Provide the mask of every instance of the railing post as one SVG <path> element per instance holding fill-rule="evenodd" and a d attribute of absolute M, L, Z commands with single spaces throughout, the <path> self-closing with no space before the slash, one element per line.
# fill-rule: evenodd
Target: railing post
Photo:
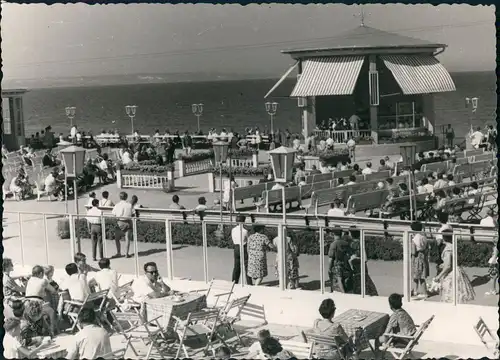
<path fill-rule="evenodd" d="M 279 263 L 278 261 L 279 281 L 279 286 L 281 291 L 287 290 L 286 269 L 286 256 L 285 252 L 286 246 L 286 228 L 283 224 L 279 224 L 278 227 L 279 239 L 277 251 L 278 251 L 278 255 Z"/>
<path fill-rule="evenodd" d="M 455 233 L 453 233 L 452 238 L 452 283 L 453 289 L 452 287 L 453 299 L 453 303 L 456 307 L 458 301 L 457 300 L 457 295 L 458 293 L 457 289 L 458 280 L 457 282 L 458 264 L 458 251 L 457 240 L 458 238 Z"/>
<path fill-rule="evenodd" d="M 248 285 L 246 281 L 247 278 L 246 273 L 245 251 L 245 248 L 246 244 L 243 244 L 244 239 L 243 236 L 243 224 L 237 224 L 240 225 L 240 237 L 241 241 L 239 247 L 240 245 L 240 265 L 241 273 L 240 271 L 241 283 L 242 288 L 246 285 Z"/>
<path fill-rule="evenodd" d="M 207 235 L 206 222 L 202 221 L 202 246 L 203 262 L 204 276 L 204 280 L 207 284 L 209 282 L 208 269 L 208 244 Z M 221 231 L 223 231 L 223 226 L 222 224 Z"/>
<path fill-rule="evenodd" d="M 404 231 L 403 236 L 403 275 L 404 287 L 403 292 L 404 298 L 406 302 L 411 302 L 411 294 L 410 273 L 410 261 L 411 257 L 409 255 L 410 251 L 409 242 L 409 235 L 408 231 Z"/>
<path fill-rule="evenodd" d="M 25 262 L 23 240 L 22 221 L 22 215 L 19 211 L 18 215 L 19 233 L 20 242 L 21 258 L 21 263 L 24 268 Z"/>
<path fill-rule="evenodd" d="M 44 234 L 45 253 L 46 257 L 46 263 L 49 264 L 50 264 L 49 253 L 49 240 L 47 224 L 47 217 L 45 213 L 43 215 Z"/>
<path fill-rule="evenodd" d="M 104 257 L 108 258 L 107 253 L 107 247 L 106 232 L 106 228 L 105 217 L 101 215 L 101 229 L 102 233 L 101 234 L 103 245 L 103 251 Z"/>
<path fill-rule="evenodd" d="M 320 286 L 321 294 L 325 294 L 325 254 L 324 231 L 324 227 L 320 227 L 319 230 L 319 240 L 320 270 Z"/>
<path fill-rule="evenodd" d="M 168 281 L 172 281 L 174 277 L 173 264 L 173 249 L 172 245 L 171 226 L 171 220 L 167 218 L 165 221 L 166 249 L 167 270 L 167 274 L 166 274 Z"/>
<path fill-rule="evenodd" d="M 366 296 L 366 262 L 367 260 L 365 244 L 365 233 L 364 229 L 360 229 L 360 250 L 361 272 L 361 296 L 364 297 Z"/>
<path fill-rule="evenodd" d="M 132 221 L 133 238 L 134 248 L 134 260 L 135 276 L 138 277 L 139 275 L 139 260 L 138 247 L 137 228 L 137 218 L 133 218 Z"/>
<path fill-rule="evenodd" d="M 72 214 L 69 214 L 69 219 L 70 239 L 70 262 L 72 262 L 75 254 L 75 232 L 74 219 Z"/>

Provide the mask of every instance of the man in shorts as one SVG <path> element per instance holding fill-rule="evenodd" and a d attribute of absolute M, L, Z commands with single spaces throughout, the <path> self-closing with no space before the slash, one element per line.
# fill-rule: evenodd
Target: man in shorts
<path fill-rule="evenodd" d="M 113 258 L 121 257 L 121 246 L 120 242 L 123 237 L 125 239 L 126 255 L 127 259 L 133 256 L 129 254 L 130 248 L 130 231 L 132 227 L 132 219 L 134 211 L 132 204 L 126 201 L 128 197 L 127 193 L 123 192 L 120 192 L 120 201 L 113 207 L 112 213 L 117 219 L 117 228 L 115 234 L 115 241 L 116 245 L 117 253 Z"/>

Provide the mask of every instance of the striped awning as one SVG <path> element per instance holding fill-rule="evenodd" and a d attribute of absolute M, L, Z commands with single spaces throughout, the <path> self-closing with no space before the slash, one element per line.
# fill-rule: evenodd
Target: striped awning
<path fill-rule="evenodd" d="M 291 94 L 292 97 L 323 96 L 326 95 L 352 95 L 363 64 L 364 56 L 341 56 L 339 57 L 330 57 L 314 58 L 303 61 L 302 72 L 294 89 Z"/>
<path fill-rule="evenodd" d="M 443 65 L 434 57 L 429 55 L 394 55 L 390 56 L 380 56 L 386 66 L 391 72 L 405 95 L 418 94 L 429 94 L 433 93 L 455 91 L 455 85 L 450 75 Z"/>

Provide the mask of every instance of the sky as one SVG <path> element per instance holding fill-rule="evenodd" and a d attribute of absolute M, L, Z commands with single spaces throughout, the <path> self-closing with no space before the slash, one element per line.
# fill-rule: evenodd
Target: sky
<path fill-rule="evenodd" d="M 281 49 L 304 47 L 313 40 L 320 39 L 327 43 L 328 39 L 359 26 L 361 8 L 365 14 L 365 25 L 379 29 L 434 42 L 448 44 L 448 48 L 438 59 L 451 71 L 490 71 L 496 68 L 496 49 L 495 8 L 491 6 L 447 5 L 377 5 L 349 6 L 341 4 L 319 5 L 234 5 L 185 4 L 87 5 L 81 3 L 67 5 L 21 4 L 2 4 L 2 46 L 3 74 L 5 79 L 25 79 L 114 75 L 181 73 L 196 73 L 235 74 L 267 77 L 274 76 L 279 77 L 293 62 L 289 56 L 279 53 Z"/>

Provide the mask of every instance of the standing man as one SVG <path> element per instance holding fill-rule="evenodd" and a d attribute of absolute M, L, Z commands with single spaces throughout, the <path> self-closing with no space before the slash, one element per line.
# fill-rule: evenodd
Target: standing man
<path fill-rule="evenodd" d="M 129 254 L 130 248 L 130 230 L 132 226 L 131 218 L 133 217 L 134 213 L 133 207 L 131 203 L 127 202 L 128 196 L 126 192 L 120 192 L 119 196 L 120 200 L 114 207 L 112 211 L 113 215 L 118 218 L 117 225 L 118 227 L 115 234 L 115 241 L 116 245 L 117 253 L 113 258 L 121 257 L 121 246 L 120 242 L 121 238 L 125 238 L 126 254 L 127 259 L 133 256 Z"/>
<path fill-rule="evenodd" d="M 473 132 L 470 136 L 471 141 L 471 145 L 476 149 L 478 149 L 482 143 L 484 139 L 485 136 L 484 135 L 481 131 L 481 127 L 477 127 L 475 132 Z"/>
<path fill-rule="evenodd" d="M 100 259 L 104 258 L 103 253 L 102 231 L 101 222 L 102 210 L 99 209 L 99 200 L 94 198 L 91 203 L 92 207 L 87 212 L 87 220 L 90 226 L 90 234 L 92 242 L 92 256 L 94 261 L 97 261 L 96 257 L 97 247 L 99 247 L 99 253 Z"/>
<path fill-rule="evenodd" d="M 248 232 L 243 226 L 245 220 L 245 216 L 239 215 L 236 220 L 238 224 L 231 231 L 231 237 L 233 242 L 234 248 L 234 264 L 232 276 L 232 281 L 236 284 L 240 283 L 239 282 L 241 271 L 241 257 L 240 252 L 243 248 L 244 256 L 245 272 L 247 271 L 248 259 L 247 244 Z M 252 278 L 245 274 L 246 280 L 247 285 L 252 285 Z"/>
<path fill-rule="evenodd" d="M 454 130 L 451 126 L 451 124 L 448 124 L 447 128 L 445 130 L 446 139 L 447 147 L 451 149 L 453 148 L 453 143 L 455 136 Z"/>
<path fill-rule="evenodd" d="M 192 139 L 188 131 L 186 131 L 182 139 L 182 143 L 185 150 L 186 155 L 190 155 L 191 154 L 192 144 Z"/>

